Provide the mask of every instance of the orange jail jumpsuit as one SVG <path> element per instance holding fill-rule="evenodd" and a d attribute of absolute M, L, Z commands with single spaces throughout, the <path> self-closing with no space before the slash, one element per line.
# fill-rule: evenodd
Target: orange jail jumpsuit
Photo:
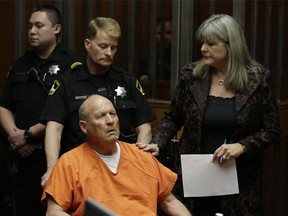
<path fill-rule="evenodd" d="M 102 160 L 87 143 L 81 145 L 62 155 L 56 164 L 53 170 L 45 188 L 41 199 L 44 205 L 48 195 L 52 196 L 55 200 L 64 210 L 72 216 L 81 216 L 84 214 L 85 200 L 89 197 L 99 202 L 119 215 L 131 216 L 140 215 L 157 215 L 157 205 L 165 200 L 171 192 L 177 179 L 177 175 L 163 165 L 153 156 L 149 153 L 145 152 L 134 145 L 118 141 L 121 150 L 117 173 L 115 174 L 110 170 Z"/>

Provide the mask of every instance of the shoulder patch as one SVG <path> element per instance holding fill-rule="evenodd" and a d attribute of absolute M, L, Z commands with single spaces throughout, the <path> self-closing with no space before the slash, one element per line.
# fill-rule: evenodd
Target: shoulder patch
<path fill-rule="evenodd" d="M 60 82 L 57 80 L 55 80 L 50 90 L 48 95 L 53 95 L 56 90 L 60 87 Z"/>
<path fill-rule="evenodd" d="M 142 95 L 145 95 L 144 91 L 139 81 L 137 79 L 136 81 L 136 87 L 140 92 Z"/>
<path fill-rule="evenodd" d="M 82 65 L 82 63 L 80 62 L 75 62 L 71 65 L 71 69 L 75 69 L 74 68 L 80 65 Z"/>

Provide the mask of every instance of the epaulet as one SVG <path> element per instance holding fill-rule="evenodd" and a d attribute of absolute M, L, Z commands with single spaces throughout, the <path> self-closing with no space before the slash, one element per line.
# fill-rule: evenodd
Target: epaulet
<path fill-rule="evenodd" d="M 72 70 L 78 68 L 82 66 L 82 63 L 80 62 L 73 62 L 75 63 L 71 64 L 71 66 L 70 66 Z"/>

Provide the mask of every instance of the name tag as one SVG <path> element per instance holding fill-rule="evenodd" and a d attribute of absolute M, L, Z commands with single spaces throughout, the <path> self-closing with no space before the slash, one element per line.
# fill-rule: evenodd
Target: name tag
<path fill-rule="evenodd" d="M 84 100 L 88 98 L 88 96 L 86 95 L 82 95 L 84 96 L 75 96 L 75 100 Z"/>

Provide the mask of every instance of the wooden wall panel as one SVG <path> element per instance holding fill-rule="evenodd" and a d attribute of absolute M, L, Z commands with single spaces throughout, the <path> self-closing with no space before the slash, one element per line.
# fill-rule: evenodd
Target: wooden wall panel
<path fill-rule="evenodd" d="M 288 119 L 288 109 L 287 105 L 288 97 L 288 86 L 286 83 L 288 79 L 288 52 L 288 30 L 286 22 L 288 19 L 288 1 L 272 0 L 262 1 L 254 0 L 252 1 L 245 1 L 245 27 L 244 31 L 248 42 L 248 46 L 259 62 L 264 64 L 272 73 L 274 85 L 279 101 L 279 107 L 282 132 L 281 138 L 279 144 L 269 147 L 266 152 L 265 175 L 265 216 L 276 216 L 288 215 L 288 203 L 287 199 L 288 189 L 287 185 L 288 179 L 287 175 L 288 171 L 287 165 L 288 161 L 287 157 L 288 153 L 287 147 Z M 86 53 L 83 42 L 86 34 L 86 28 L 89 20 L 98 16 L 111 16 L 118 20 L 122 28 L 123 36 L 120 41 L 120 46 L 116 58 L 116 63 L 127 69 L 127 49 L 129 41 L 127 37 L 128 31 L 128 24 L 129 19 L 127 17 L 131 1 L 122 0 L 118 1 L 86 0 L 74 0 L 75 16 L 75 51 L 84 56 Z M 15 17 L 19 14 L 15 14 L 15 3 L 19 0 L 2 0 L 0 3 L 1 24 L 2 28 L 0 43 L 1 50 L 0 57 L 0 92 L 2 88 L 5 78 L 10 66 L 15 60 L 15 35 L 17 35 L 17 30 L 14 25 Z M 150 12 L 151 1 L 142 0 L 144 1 L 135 1 L 136 18 L 136 23 L 135 62 L 140 58 L 140 53 L 149 46 Z M 209 0 L 205 1 L 199 0 L 194 0 L 194 9 L 191 13 L 188 18 L 193 21 L 192 31 L 195 33 L 199 25 L 213 13 L 222 13 L 233 14 L 233 1 L 220 0 Z M 149 100 L 155 112 L 159 118 L 152 123 L 154 133 L 159 122 L 170 102 L 168 101 Z M 25 10 L 27 22 L 33 8 L 38 3 L 43 2 L 51 4 L 55 4 L 56 0 L 31 0 L 25 2 L 26 9 Z M 172 0 L 164 1 L 157 1 L 157 14 L 163 13 L 167 14 L 172 11 Z M 200 50 L 200 43 L 196 41 L 194 36 L 193 41 L 193 61 L 201 57 Z M 157 92 L 158 95 L 167 95 L 167 91 L 160 87 Z M 30 49 L 26 39 L 24 46 Z M 174 74 L 180 71 L 173 71 Z"/>
<path fill-rule="evenodd" d="M 219 1 L 220 0 L 216 1 L 215 2 L 215 13 L 219 13 L 232 15 L 233 9 L 233 1 L 229 1 L 225 0 Z"/>
<path fill-rule="evenodd" d="M 282 57 L 281 55 L 282 60 L 283 58 L 282 65 L 279 65 L 280 67 L 284 69 L 282 74 L 281 81 L 282 83 L 280 91 L 281 93 L 281 99 L 284 101 L 288 101 L 288 87 L 287 83 L 288 77 L 288 51 L 287 53 L 288 45 L 288 25 L 286 20 L 288 20 L 288 1 L 283 1 L 283 5 L 282 10 L 284 10 L 284 14 L 283 27 L 283 39 L 284 37 L 283 46 L 283 50 L 281 53 Z M 288 207 L 288 203 L 286 203 L 287 205 L 287 209 Z"/>
<path fill-rule="evenodd" d="M 288 142 L 288 103 L 279 104 L 279 110 L 281 129 L 282 131 L 279 143 L 269 146 L 265 152 L 264 167 L 264 195 L 265 193 L 264 201 L 265 203 L 264 208 L 265 216 L 280 216 L 288 214 L 287 209 L 288 193 L 287 195 L 288 187 L 287 183 L 288 179 L 288 150 L 287 146 Z"/>
<path fill-rule="evenodd" d="M 3 85 L 11 64 L 14 60 L 14 28 L 14 15 L 15 17 L 14 8 L 15 6 L 13 1 L 7 1 L 1 1 L 0 6 L 0 15 L 1 13 L 0 26 L 2 27 L 0 39 L 0 46 L 1 50 L 0 55 L 0 94 Z"/>
<path fill-rule="evenodd" d="M 77 32 L 77 34 L 75 34 L 75 39 L 74 48 L 75 52 L 82 56 L 85 54 L 84 41 L 84 36 L 86 35 L 86 31 L 85 29 L 87 28 L 88 22 L 85 16 L 84 15 L 89 12 L 87 12 L 85 6 L 87 7 L 87 2 L 85 3 L 80 2 L 82 1 L 76 1 L 75 4 L 75 32 Z"/>

